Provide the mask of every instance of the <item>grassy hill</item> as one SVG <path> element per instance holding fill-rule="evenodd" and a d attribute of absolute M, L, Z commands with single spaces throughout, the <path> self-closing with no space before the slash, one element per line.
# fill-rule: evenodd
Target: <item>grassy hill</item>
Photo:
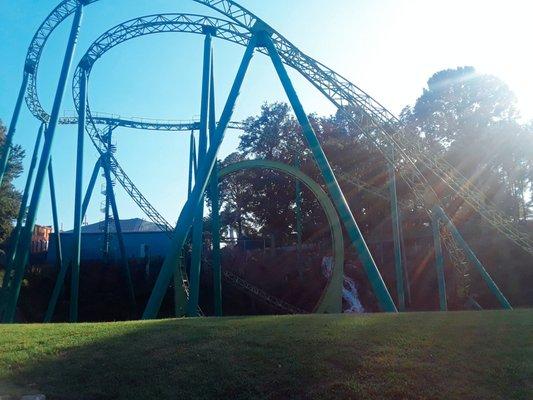
<path fill-rule="evenodd" d="M 50 399 L 187 399 L 194 398 L 247 399 L 306 399 L 310 398 L 369 399 L 533 399 L 533 310 L 518 310 L 513 312 L 425 313 L 393 315 L 267 317 L 181 320 L 101 324 L 16 325 L 0 326 L 0 396 L 43 392 Z"/>

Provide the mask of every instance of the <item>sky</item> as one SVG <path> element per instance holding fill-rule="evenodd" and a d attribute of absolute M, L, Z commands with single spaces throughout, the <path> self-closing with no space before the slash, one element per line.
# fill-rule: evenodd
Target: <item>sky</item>
<path fill-rule="evenodd" d="M 533 2 L 529 0 L 273 0 L 239 0 L 241 4 L 267 22 L 307 54 L 344 76 L 367 92 L 394 113 L 417 100 L 430 76 L 439 70 L 468 65 L 473 66 L 481 73 L 493 74 L 504 80 L 515 93 L 524 119 L 533 119 L 533 60 L 529 51 L 533 28 L 530 19 L 533 9 Z M 112 113 L 123 116 L 185 120 L 198 117 L 200 110 L 202 39 L 200 35 L 163 34 L 134 39 L 111 50 L 94 65 L 89 85 L 89 100 L 93 111 Z M 124 169 L 148 199 L 171 223 L 175 222 L 185 201 L 187 181 L 188 133 L 145 132 L 137 130 L 116 129 L 114 139 L 118 147 L 117 158 Z M 56 4 L 56 0 L 0 0 L 0 56 L 0 119 L 8 126 L 21 81 L 27 48 L 36 30 Z M 136 17 L 158 13 L 193 13 L 217 16 L 213 11 L 190 0 L 103 0 L 86 7 L 73 67 L 77 64 L 92 42 L 111 27 Z M 74 200 L 76 146 L 76 126 L 60 126 L 56 133 L 53 154 L 61 227 L 66 230 L 72 228 Z M 262 103 L 287 100 L 268 58 L 258 55 L 253 60 L 234 114 L 234 121 L 258 114 Z M 38 78 L 38 92 L 45 109 L 50 112 L 70 25 L 70 18 L 53 33 L 44 51 Z M 219 116 L 243 53 L 243 47 L 214 40 L 217 110 Z M 300 76 L 290 73 L 307 113 L 327 115 L 335 112 L 335 108 Z M 39 123 L 24 106 L 17 128 L 15 143 L 21 144 L 28 154 L 24 163 L 27 170 Z M 121 219 L 140 217 L 146 218 L 118 185 L 117 200 Z M 87 223 L 93 223 L 102 220 L 101 204 L 105 197 L 99 192 L 104 181 L 100 177 L 87 214 Z M 47 186 L 41 200 L 37 223 L 51 226 L 50 196 Z M 98 154 L 87 139 L 84 157 L 84 186 L 88 181 Z M 222 158 L 236 149 L 239 132 L 229 131 L 220 153 Z M 70 76 L 61 112 L 73 111 Z M 15 181 L 18 188 L 23 189 L 26 175 Z"/>

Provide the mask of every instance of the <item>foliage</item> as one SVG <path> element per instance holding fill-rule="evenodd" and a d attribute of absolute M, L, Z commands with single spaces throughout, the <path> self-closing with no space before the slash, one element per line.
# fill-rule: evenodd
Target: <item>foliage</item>
<path fill-rule="evenodd" d="M 13 181 L 21 175 L 23 170 L 22 161 L 24 157 L 25 153 L 19 145 L 15 145 L 12 149 L 8 163 L 8 165 L 0 190 L 0 246 L 4 246 L 6 240 L 9 236 L 13 228 L 13 222 L 16 218 L 19 210 L 21 193 L 14 188 Z M 6 135 L 6 128 L 0 119 L 0 150 L 4 146 Z"/>
<path fill-rule="evenodd" d="M 241 174 L 236 174 L 222 186 L 222 199 L 224 203 L 224 210 L 240 210 L 238 214 L 245 220 L 249 229 L 265 235 L 274 234 L 283 243 L 291 243 L 294 239 L 295 226 L 296 188 L 295 183 L 278 173 L 270 171 L 248 171 Z M 269 159 L 297 166 L 304 172 L 322 185 L 323 180 L 315 164 L 311 153 L 304 143 L 301 130 L 288 105 L 282 103 L 264 104 L 259 115 L 247 119 L 238 152 L 231 155 L 223 162 L 224 166 L 239 160 L 250 158 Z M 382 174 L 384 162 L 377 149 L 371 145 L 359 131 L 349 125 L 345 118 L 340 114 L 335 116 L 325 117 L 310 116 L 311 122 L 334 169 L 349 175 L 357 175 L 358 179 L 370 181 L 375 185 L 383 184 L 386 179 Z M 382 222 L 374 222 L 384 217 L 388 202 L 376 201 L 375 197 L 371 198 L 356 185 L 346 180 L 340 182 L 351 206 L 365 232 L 371 231 Z M 302 209 L 304 238 L 316 241 L 330 233 L 323 229 L 326 225 L 324 215 L 311 193 L 304 189 Z"/>
<path fill-rule="evenodd" d="M 506 84 L 494 76 L 478 74 L 471 66 L 437 72 L 428 80 L 427 87 L 414 105 L 403 110 L 400 121 L 410 135 L 415 134 L 420 145 L 453 165 L 505 214 L 521 225 L 532 212 L 533 156 L 533 124 L 523 124 L 517 111 L 516 98 Z M 388 195 L 389 170 L 385 158 L 369 136 L 362 134 L 360 127 L 369 123 L 360 109 L 346 110 L 356 118 L 349 120 L 344 112 L 325 117 L 309 115 L 311 122 L 341 186 L 352 211 L 367 241 L 383 242 L 392 236 Z M 249 171 L 229 177 L 226 185 L 222 185 L 223 223 L 237 225 L 239 234 L 267 236 L 273 234 L 281 244 L 293 244 L 295 228 L 295 184 L 285 177 L 269 171 Z M 293 165 L 299 164 L 302 171 L 323 185 L 312 155 L 304 142 L 300 126 L 286 103 L 264 104 L 259 115 L 247 119 L 238 151 L 227 158 L 224 165 L 248 158 L 260 158 L 276 160 Z M 434 173 L 419 167 L 440 197 L 446 211 L 468 238 L 481 236 L 501 239 L 462 199 L 454 194 Z M 398 197 L 402 205 L 403 231 L 407 238 L 428 237 L 431 244 L 431 233 L 426 212 L 410 205 L 413 193 L 405 183 L 398 178 Z M 315 243 L 326 237 L 324 216 L 311 194 L 304 190 L 303 210 L 304 238 Z M 523 257 L 514 257 L 508 253 L 506 264 L 521 276 L 530 276 L 524 270 Z M 423 252 L 421 261 L 409 261 L 418 269 L 430 267 L 432 257 Z M 499 271 L 502 265 L 493 265 L 481 253 L 480 257 L 496 275 L 506 275 Z M 385 271 L 392 269 L 392 258 L 381 255 L 381 263 L 387 263 Z M 519 285 L 513 289 L 522 293 L 527 289 Z M 460 277 L 452 277 L 460 287 Z M 358 127 L 350 120 L 358 120 Z"/>
<path fill-rule="evenodd" d="M 527 205 L 527 195 L 531 189 L 533 168 L 533 131 L 530 126 L 521 125 L 514 95 L 505 83 L 493 76 L 478 74 L 472 66 L 450 70 L 439 71 L 429 79 L 428 86 L 412 108 L 405 109 L 402 115 L 403 124 L 417 131 L 426 146 L 444 157 L 485 194 L 487 198 L 495 202 L 503 212 L 518 221 L 525 219 L 530 211 Z M 460 200 L 453 197 L 449 205 L 452 214 L 458 211 L 462 204 Z M 442 197 L 450 194 L 442 184 L 439 188 Z"/>

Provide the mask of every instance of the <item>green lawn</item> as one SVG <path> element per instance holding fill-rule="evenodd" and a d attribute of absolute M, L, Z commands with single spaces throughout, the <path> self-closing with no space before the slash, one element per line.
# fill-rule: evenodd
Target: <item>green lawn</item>
<path fill-rule="evenodd" d="M 188 399 L 192 398 L 249 399 L 321 399 L 533 399 L 533 310 L 519 310 L 510 312 L 424 313 L 394 315 L 269 317 L 173 320 L 108 324 L 10 325 L 0 326 L 0 395 L 43 393 L 50 399 Z"/>

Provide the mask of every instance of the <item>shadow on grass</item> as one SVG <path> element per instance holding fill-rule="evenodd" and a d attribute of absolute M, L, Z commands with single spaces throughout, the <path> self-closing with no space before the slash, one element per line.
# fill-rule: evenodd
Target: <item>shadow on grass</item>
<path fill-rule="evenodd" d="M 358 317 L 318 316 L 238 318 L 155 321 L 138 323 L 10 326 L 2 328 L 7 351 L 0 356 L 0 367 L 9 369 L 0 375 L 0 385 L 13 392 L 18 386 L 46 394 L 48 399 L 255 399 L 259 398 L 282 399 L 288 398 L 423 399 L 527 399 L 531 393 L 532 351 L 533 311 L 510 312 L 380 315 Z"/>

